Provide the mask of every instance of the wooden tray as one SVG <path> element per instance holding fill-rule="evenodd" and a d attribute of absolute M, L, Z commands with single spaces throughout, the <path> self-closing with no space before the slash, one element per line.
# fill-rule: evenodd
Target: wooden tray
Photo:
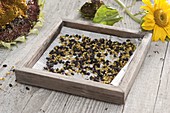
<path fill-rule="evenodd" d="M 16 78 L 17 82 L 26 84 L 45 88 L 64 92 L 72 94 L 90 98 L 116 104 L 123 104 L 132 86 L 140 68 L 149 48 L 151 41 L 151 34 L 143 34 L 136 31 L 128 30 L 129 29 L 116 28 L 112 26 L 99 25 L 93 24 L 87 24 L 80 22 L 75 22 L 69 20 L 65 20 L 58 23 L 51 27 L 51 32 L 48 32 L 42 36 L 42 40 L 41 40 L 37 42 L 36 43 L 34 47 L 33 46 L 30 52 L 22 61 L 17 64 L 16 69 Z M 112 35 L 118 36 L 124 38 L 141 38 L 142 40 L 140 45 L 138 46 L 133 58 L 129 65 L 127 71 L 126 69 L 125 75 L 121 82 L 119 86 L 115 86 L 107 84 L 104 84 L 92 81 L 86 80 L 80 80 L 69 76 L 65 76 L 58 74 L 39 70 L 35 69 L 32 68 L 56 37 L 57 36 L 59 35 L 61 30 L 63 26 L 76 29 L 81 29 L 81 30 Z"/>

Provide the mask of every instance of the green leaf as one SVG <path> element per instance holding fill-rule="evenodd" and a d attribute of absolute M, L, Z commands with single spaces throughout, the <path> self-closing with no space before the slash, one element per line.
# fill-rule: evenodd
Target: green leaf
<path fill-rule="evenodd" d="M 26 37 L 25 36 L 21 36 L 19 37 L 14 41 L 17 42 L 24 42 L 25 44 L 26 40 Z"/>
<path fill-rule="evenodd" d="M 12 45 L 16 45 L 18 41 L 19 42 L 26 42 L 26 37 L 24 36 L 20 36 L 22 37 L 19 37 L 15 40 L 11 42 L 8 42 L 0 41 L 0 46 L 2 46 L 6 48 L 10 49 Z"/>
<path fill-rule="evenodd" d="M 39 17 L 42 17 L 44 20 L 44 15 L 43 11 L 40 11 Z"/>
<path fill-rule="evenodd" d="M 38 28 L 43 26 L 43 22 L 39 21 L 35 24 L 34 28 Z"/>
<path fill-rule="evenodd" d="M 0 41 L 0 45 L 2 45 L 2 46 L 7 48 L 10 49 L 11 47 L 11 43 L 7 43 L 2 41 Z"/>
<path fill-rule="evenodd" d="M 10 42 L 11 45 L 16 45 L 18 43 L 16 42 Z"/>
<path fill-rule="evenodd" d="M 39 31 L 38 29 L 34 28 L 30 30 L 29 34 L 34 34 L 38 35 Z"/>
<path fill-rule="evenodd" d="M 38 5 L 39 5 L 41 9 L 43 9 L 45 4 L 46 0 L 38 0 Z"/>
<path fill-rule="evenodd" d="M 115 9 L 110 8 L 105 5 L 102 5 L 97 11 L 94 18 L 93 19 L 94 24 L 95 23 L 99 23 L 107 25 L 113 25 L 117 22 L 119 22 L 122 18 L 121 16 L 120 18 L 118 11 Z"/>

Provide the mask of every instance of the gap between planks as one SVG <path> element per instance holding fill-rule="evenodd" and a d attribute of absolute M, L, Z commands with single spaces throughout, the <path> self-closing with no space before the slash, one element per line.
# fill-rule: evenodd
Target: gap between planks
<path fill-rule="evenodd" d="M 143 64 L 141 68 L 133 86 L 129 94 L 123 109 L 123 112 L 120 113 L 152 113 L 154 108 L 154 103 L 157 96 L 158 86 L 160 78 L 161 70 L 164 62 L 159 59 L 162 58 L 165 56 L 165 52 L 167 47 L 168 46 L 161 42 L 156 42 L 155 44 L 153 41 L 151 47 Z M 159 51 L 159 55 L 158 53 L 154 53 L 154 51 Z M 159 45 L 158 47 L 154 45 Z"/>
<path fill-rule="evenodd" d="M 161 83 L 160 84 L 159 90 L 156 103 L 154 111 L 154 113 L 170 113 L 169 105 L 170 105 L 169 103 L 170 99 L 170 86 L 169 88 L 170 84 L 170 80 L 169 82 L 170 78 L 170 43 L 169 43 L 167 52 L 166 59 L 164 59 L 165 61 L 165 65 L 162 73 L 162 77 L 160 79 Z"/>
<path fill-rule="evenodd" d="M 20 85 L 14 88 L 14 87 L 13 88 L 9 88 L 8 84 L 11 83 L 11 84 L 15 84 L 15 76 L 14 75 L 10 75 L 11 76 L 5 77 L 5 81 L 3 82 L 3 86 L 2 87 L 5 90 L 5 92 L 1 90 L 0 93 L 3 96 L 0 98 L 2 100 L 1 102 L 6 101 L 3 105 L 5 106 L 6 103 L 6 107 L 5 108 L 2 108 L 2 105 L 0 109 L 0 112 L 6 111 L 4 113 L 14 112 L 15 113 L 15 112 L 20 112 L 19 108 L 18 111 L 16 111 L 16 109 L 14 110 L 14 108 L 15 108 L 17 107 L 20 108 L 22 110 L 22 106 L 24 106 L 24 105 L 20 106 L 19 104 L 17 104 L 16 100 L 18 96 L 22 99 L 22 102 L 21 103 L 25 104 L 27 102 L 27 100 L 29 100 L 29 94 L 27 95 L 27 94 L 25 94 L 25 97 L 22 98 L 22 95 L 20 93 L 19 94 L 16 94 L 16 91 L 20 92 L 21 89 L 22 87 L 25 88 L 25 85 Z M 16 47 L 13 48 L 13 51 L 10 50 L 9 52 L 6 53 L 7 55 L 6 56 L 8 56 L 8 57 L 5 57 L 6 59 L 1 59 L 2 60 L 2 63 L 5 63 L 8 64 L 8 68 L 5 68 L 6 69 L 0 70 L 1 75 L 5 75 L 6 72 L 8 72 L 9 69 L 8 68 L 12 67 L 13 65 L 15 65 L 16 62 L 20 59 L 22 59 L 23 56 L 26 56 L 23 53 L 27 53 L 29 51 L 29 49 L 32 46 L 32 43 L 35 41 L 41 38 L 40 37 L 38 38 L 37 36 L 36 38 L 32 38 L 36 36 L 33 36 L 32 35 L 28 37 L 32 37 L 31 40 L 29 39 L 29 40 L 27 40 L 26 44 L 24 43 L 23 44 L 19 44 L 19 48 Z M 49 22 L 51 22 L 52 19 L 54 20 L 54 18 L 49 19 L 49 22 L 48 21 L 46 21 L 49 26 L 50 25 Z M 35 94 L 34 92 L 30 91 L 30 93 L 32 93 L 33 95 Z M 7 100 L 11 101 L 9 104 L 7 103 L 8 101 Z M 38 88 L 33 88 L 33 90 Z M 21 100 L 17 100 L 17 101 L 21 101 Z M 44 31 L 42 30 L 43 28 L 42 28 L 41 31 Z M 48 1 L 48 4 L 50 1 Z M 50 17 L 53 17 L 53 16 L 50 16 Z M 28 86 L 32 88 L 31 86 Z M 4 96 L 7 96 L 4 98 Z M 7 100 L 4 100 L 6 98 Z M 63 9 L 61 8 L 60 10 Z M 24 47 L 23 49 L 22 47 Z M 25 49 L 26 51 L 24 51 Z M 21 55 L 20 53 L 22 53 Z M 14 60 L 14 58 L 16 59 Z M 49 8 L 52 9 L 49 7 Z"/>
<path fill-rule="evenodd" d="M 168 41 L 167 46 L 164 57 L 163 59 L 164 59 L 163 65 L 161 70 L 160 79 L 158 86 L 158 88 L 155 101 L 154 106 L 153 113 L 154 113 L 156 108 L 155 109 L 157 101 L 159 92 L 160 90 L 160 86 L 162 81 L 161 80 L 163 73 L 165 67 L 166 69 L 165 65 L 165 61 L 167 54 L 169 46 L 168 47 L 169 43 Z"/>
<path fill-rule="evenodd" d="M 96 103 L 98 103 L 97 101 Z M 17 50 L 18 50 L 18 49 L 17 48 Z"/>
<path fill-rule="evenodd" d="M 78 98 L 79 98 L 79 97 L 78 96 Z"/>

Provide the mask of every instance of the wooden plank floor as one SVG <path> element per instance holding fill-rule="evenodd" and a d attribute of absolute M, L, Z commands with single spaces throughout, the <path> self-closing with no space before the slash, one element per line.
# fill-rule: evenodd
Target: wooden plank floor
<path fill-rule="evenodd" d="M 167 42 L 164 43 L 160 42 L 152 42 L 151 47 L 143 64 L 132 88 L 127 98 L 125 105 L 116 105 L 107 103 L 85 98 L 48 90 L 35 87 L 28 86 L 15 82 L 15 74 L 6 75 L 6 72 L 8 72 L 12 66 L 15 66 L 17 62 L 24 58 L 29 52 L 31 47 L 33 46 L 35 42 L 42 39 L 42 36 L 46 35 L 54 23 L 59 22 L 60 18 L 66 18 L 78 20 L 81 20 L 80 15 L 78 11 L 82 5 L 86 0 L 46 0 L 45 9 L 44 8 L 45 16 L 45 25 L 40 31 L 39 35 L 29 35 L 26 43 L 19 44 L 18 47 L 14 47 L 10 50 L 0 48 L 0 77 L 5 77 L 5 81 L 0 81 L 0 113 L 170 113 L 170 77 L 170 44 Z M 116 3 L 112 0 L 104 0 L 107 5 L 118 8 L 124 18 L 121 22 L 117 23 L 115 26 L 132 29 L 139 30 L 140 32 L 140 25 L 131 20 Z M 139 7 L 143 4 L 139 0 L 135 5 L 135 6 L 129 9 L 134 13 L 139 11 Z M 134 0 L 121 0 L 128 6 L 130 6 Z M 2 68 L 3 63 L 9 66 L 6 68 Z"/>

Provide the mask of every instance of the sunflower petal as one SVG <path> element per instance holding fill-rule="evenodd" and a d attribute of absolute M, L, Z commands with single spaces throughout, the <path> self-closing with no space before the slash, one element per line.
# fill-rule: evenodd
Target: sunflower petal
<path fill-rule="evenodd" d="M 165 9 L 165 13 L 170 17 L 170 8 L 166 10 Z"/>
<path fill-rule="evenodd" d="M 166 31 L 164 30 L 165 29 L 160 27 L 156 25 L 155 26 L 152 39 L 154 41 L 158 41 L 159 39 L 163 42 L 165 42 L 165 39 L 167 35 Z"/>
<path fill-rule="evenodd" d="M 147 6 L 141 6 L 140 8 L 152 13 L 153 12 L 151 8 Z"/>
<path fill-rule="evenodd" d="M 153 30 L 154 28 L 155 23 L 144 22 L 142 25 L 142 28 L 145 30 Z"/>
<path fill-rule="evenodd" d="M 162 28 L 159 27 L 158 29 L 159 39 L 161 39 L 162 42 L 166 42 L 165 41 L 167 35 L 166 31 Z"/>
<path fill-rule="evenodd" d="M 164 30 L 165 30 L 168 37 L 169 39 L 170 37 L 170 24 L 169 26 L 164 28 Z"/>
<path fill-rule="evenodd" d="M 142 0 L 146 5 L 147 6 L 142 6 L 141 8 L 149 12 L 147 13 L 146 14 L 144 18 L 143 16 L 143 21 L 144 21 L 142 25 L 141 25 L 143 29 L 148 30 L 153 30 L 153 34 L 152 39 L 154 41 L 158 41 L 160 39 L 163 43 L 165 40 L 167 35 L 170 39 L 170 4 L 166 1 L 168 0 L 154 0 L 154 4 L 153 6 L 150 0 Z M 154 15 L 156 14 L 155 11 L 159 11 L 160 10 L 164 11 L 163 12 L 168 18 L 167 17 L 168 22 L 166 21 L 158 21 L 154 18 L 160 18 L 159 16 L 161 15 Z M 157 17 L 154 17 L 155 16 Z"/>
<path fill-rule="evenodd" d="M 166 7 L 167 1 L 165 0 L 160 0 L 159 2 L 159 6 L 162 8 L 164 8 L 165 5 Z"/>
<path fill-rule="evenodd" d="M 154 0 L 154 3 L 157 4 L 157 8 L 163 8 L 164 5 L 168 3 L 167 2 L 166 0 Z"/>
<path fill-rule="evenodd" d="M 165 13 L 169 14 L 170 12 L 170 4 L 168 2 L 167 4 L 167 0 L 166 2 L 162 3 L 162 9 L 163 9 Z"/>
<path fill-rule="evenodd" d="M 146 3 L 146 6 L 142 6 L 141 8 L 150 12 L 153 12 L 153 7 L 150 1 L 151 0 L 142 0 L 145 5 Z"/>
<path fill-rule="evenodd" d="M 152 15 L 148 13 L 143 19 L 144 21 L 142 25 L 142 28 L 145 30 L 153 30 L 153 29 L 155 25 L 155 23 L 153 15 Z"/>
<path fill-rule="evenodd" d="M 156 25 L 155 24 L 154 29 L 152 37 L 153 42 L 154 41 L 158 41 L 159 39 L 158 34 L 157 30 L 158 32 L 158 26 Z"/>
<path fill-rule="evenodd" d="M 150 0 L 142 0 L 142 2 L 151 8 L 152 8 L 152 4 L 151 4 Z"/>
<path fill-rule="evenodd" d="M 143 19 L 145 21 L 154 21 L 154 17 L 153 14 L 148 13 L 148 15 L 147 13 Z"/>

